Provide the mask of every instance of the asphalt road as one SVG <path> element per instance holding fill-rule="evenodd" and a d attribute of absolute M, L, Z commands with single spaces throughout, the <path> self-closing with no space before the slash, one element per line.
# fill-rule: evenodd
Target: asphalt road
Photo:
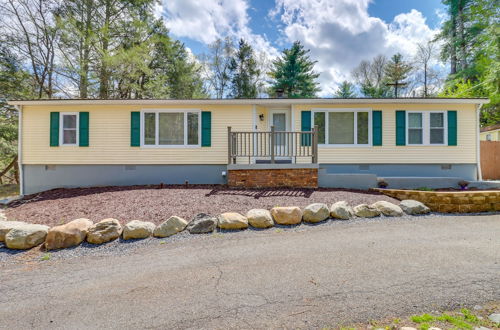
<path fill-rule="evenodd" d="M 211 239 L 196 239 L 149 246 L 121 256 L 87 257 L 0 267 L 0 328 L 13 329 L 38 328 L 62 329 L 85 328 L 318 328 L 387 317 L 452 308 L 500 300 L 500 215 L 482 216 L 456 216 L 421 218 L 413 221 L 389 219 L 375 222 L 349 223 L 332 226 L 314 226 L 298 231 L 269 230 L 257 232 L 213 235 Z"/>

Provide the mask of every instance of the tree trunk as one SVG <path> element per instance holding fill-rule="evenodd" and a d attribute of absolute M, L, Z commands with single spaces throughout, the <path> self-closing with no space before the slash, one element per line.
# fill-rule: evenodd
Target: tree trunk
<path fill-rule="evenodd" d="M 459 25 L 459 41 L 461 54 L 460 59 L 460 69 L 464 71 L 467 67 L 467 54 L 465 36 L 465 26 L 464 28 L 465 22 L 464 6 L 463 2 L 460 2 L 458 16 L 459 22 L 458 27 Z"/>
<path fill-rule="evenodd" d="M 102 43 L 101 64 L 99 78 L 100 83 L 99 90 L 99 97 L 102 99 L 107 99 L 109 95 L 109 71 L 107 67 L 107 60 L 109 44 L 109 35 L 111 8 L 111 4 L 109 0 L 105 4 L 105 16 L 104 25 L 102 28 Z"/>
<path fill-rule="evenodd" d="M 89 82 L 88 77 L 89 73 L 90 51 L 90 36 L 92 17 L 92 0 L 86 0 L 84 6 L 85 4 L 85 13 L 84 11 L 85 19 L 85 23 L 84 25 L 85 29 L 83 37 L 83 43 L 82 47 L 83 49 L 81 61 L 80 86 L 80 97 L 84 99 L 88 98 L 88 86 Z"/>
<path fill-rule="evenodd" d="M 456 42 L 456 17 L 452 17 L 452 32 L 450 46 L 450 74 L 456 74 L 457 70 L 457 58 L 455 40 Z"/>
<path fill-rule="evenodd" d="M 425 63 L 424 66 L 424 97 L 425 99 L 428 95 L 427 82 L 427 63 Z"/>

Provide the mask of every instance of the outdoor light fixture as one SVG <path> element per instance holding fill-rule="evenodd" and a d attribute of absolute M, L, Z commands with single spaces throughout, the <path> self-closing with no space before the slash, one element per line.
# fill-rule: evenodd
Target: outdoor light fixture
<path fill-rule="evenodd" d="M 260 114 L 259 117 L 260 121 L 264 121 L 264 114 Z"/>

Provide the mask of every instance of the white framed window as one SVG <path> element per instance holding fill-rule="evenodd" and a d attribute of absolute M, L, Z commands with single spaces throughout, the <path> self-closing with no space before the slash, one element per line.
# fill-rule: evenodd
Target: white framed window
<path fill-rule="evenodd" d="M 488 141 L 492 141 L 492 136 L 489 132 L 487 135 L 486 133 L 486 140 Z"/>
<path fill-rule="evenodd" d="M 59 138 L 61 146 L 74 146 L 78 145 L 79 136 L 78 132 L 79 122 L 79 112 L 62 112 L 59 119 L 60 121 L 60 129 Z"/>
<path fill-rule="evenodd" d="M 318 126 L 318 144 L 324 146 L 342 147 L 365 146 L 372 146 L 372 114 L 371 109 L 312 109 L 312 124 Z"/>
<path fill-rule="evenodd" d="M 407 111 L 406 118 L 406 125 L 407 129 L 406 140 L 407 145 L 447 145 L 447 120 L 446 111 Z"/>
<path fill-rule="evenodd" d="M 407 137 L 407 145 L 416 144 L 418 145 L 423 144 L 424 127 L 423 129 L 423 112 L 408 112 L 407 119 L 407 128 L 408 132 Z"/>
<path fill-rule="evenodd" d="M 201 139 L 201 111 L 193 109 L 168 110 L 160 109 L 149 109 L 141 111 L 141 147 L 169 148 L 182 147 L 200 147 Z"/>

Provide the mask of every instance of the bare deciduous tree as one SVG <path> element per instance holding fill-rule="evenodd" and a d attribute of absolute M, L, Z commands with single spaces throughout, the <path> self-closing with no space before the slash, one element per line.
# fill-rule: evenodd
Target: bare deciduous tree
<path fill-rule="evenodd" d="M 39 98 L 45 97 L 52 98 L 55 92 L 55 70 L 56 48 L 60 35 L 55 23 L 53 16 L 54 11 L 58 4 L 55 0 L 4 0 L 0 2 L 0 9 L 3 14 L 1 18 L 0 28 L 2 32 L 1 42 L 16 50 L 19 55 L 28 62 L 35 82 L 37 86 L 37 93 Z"/>
<path fill-rule="evenodd" d="M 373 97 L 382 97 L 386 94 L 388 89 L 386 88 L 384 80 L 385 76 L 385 70 L 387 63 L 387 58 L 383 55 L 378 55 L 370 61 L 363 61 L 352 71 L 352 75 L 357 83 L 360 85 L 362 93 L 366 96 Z"/>
<path fill-rule="evenodd" d="M 415 64 L 415 68 L 417 72 L 417 79 L 420 84 L 422 84 L 423 89 L 422 94 L 423 97 L 427 97 L 432 94 L 433 91 L 437 82 L 438 75 L 437 71 L 432 68 L 432 65 L 436 58 L 437 57 L 436 46 L 434 42 L 429 41 L 425 43 L 420 43 L 417 45 L 418 49 L 414 59 Z"/>
<path fill-rule="evenodd" d="M 216 98 L 224 98 L 227 94 L 230 86 L 230 62 L 235 50 L 233 41 L 229 37 L 223 40 L 218 39 L 207 47 L 209 47 L 209 53 L 201 56 L 201 59 L 205 73 L 204 74 L 208 84 L 208 89 L 214 93 Z"/>

